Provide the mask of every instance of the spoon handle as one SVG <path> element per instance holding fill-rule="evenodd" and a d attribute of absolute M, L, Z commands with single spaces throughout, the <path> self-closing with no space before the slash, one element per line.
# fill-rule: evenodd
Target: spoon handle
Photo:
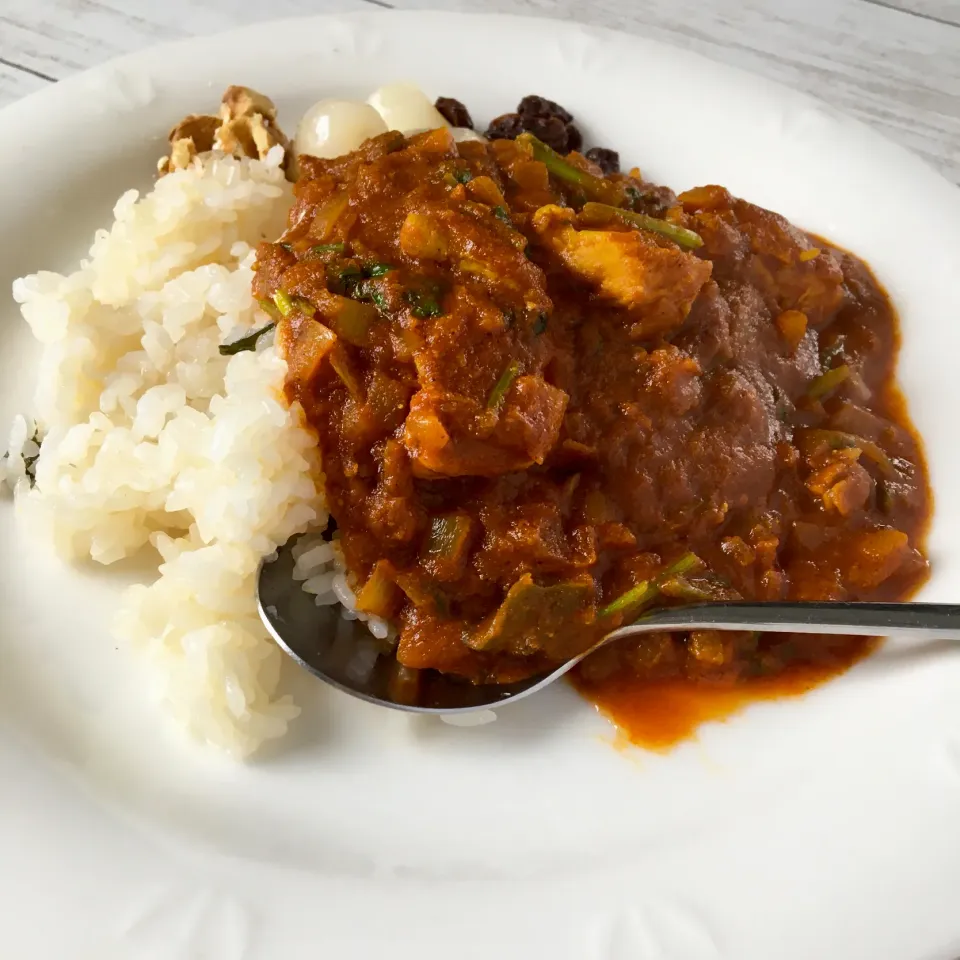
<path fill-rule="evenodd" d="M 960 638 L 960 605 L 935 603 L 825 602 L 724 602 L 720 603 L 701 603 L 656 610 L 641 616 L 636 622 L 612 632 L 604 641 L 651 631 L 689 628 L 773 632 L 842 634 L 871 636 L 904 631 L 923 636 Z"/>

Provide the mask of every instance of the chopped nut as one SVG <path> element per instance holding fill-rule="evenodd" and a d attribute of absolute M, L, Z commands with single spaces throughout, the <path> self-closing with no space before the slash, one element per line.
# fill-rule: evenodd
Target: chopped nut
<path fill-rule="evenodd" d="M 176 170 L 185 169 L 191 163 L 197 152 L 192 138 L 183 138 L 175 141 L 171 144 L 171 152 L 169 157 L 163 157 L 158 163 L 158 171 L 161 176 Z"/>
<path fill-rule="evenodd" d="M 250 88 L 235 85 L 228 88 L 222 99 L 220 113 L 222 123 L 216 137 L 217 145 L 226 152 L 263 159 L 271 148 L 278 144 L 286 149 L 289 141 L 275 124 L 277 113 L 274 103 L 266 96 Z"/>
<path fill-rule="evenodd" d="M 225 92 L 222 98 L 220 115 L 224 123 L 231 120 L 259 115 L 271 123 L 275 121 L 277 116 L 276 108 L 271 99 L 250 88 L 236 85 L 230 85 Z"/>
<path fill-rule="evenodd" d="M 213 149 L 214 140 L 220 121 L 214 116 L 191 114 L 180 121 L 168 134 L 168 139 L 171 144 L 183 139 L 192 139 L 197 152 L 203 152 Z"/>
<path fill-rule="evenodd" d="M 247 87 L 231 86 L 223 95 L 219 116 L 205 115 L 191 115 L 186 117 L 171 130 L 168 138 L 171 145 L 170 154 L 157 162 L 160 175 L 187 167 L 197 155 L 216 149 L 235 156 L 264 159 L 273 146 L 280 145 L 285 150 L 285 163 L 289 158 L 288 139 L 276 124 L 277 109 L 269 98 Z"/>
<path fill-rule="evenodd" d="M 161 175 L 188 167 L 197 154 L 213 149 L 214 140 L 219 122 L 217 117 L 201 115 L 189 115 L 179 122 L 168 134 L 168 139 L 171 145 L 170 155 L 161 159 L 157 166 Z"/>
<path fill-rule="evenodd" d="M 271 148 L 278 144 L 286 150 L 288 141 L 281 131 L 261 114 L 256 113 L 225 120 L 217 132 L 215 144 L 219 149 L 237 156 L 245 156 L 253 158 L 264 159 Z"/>

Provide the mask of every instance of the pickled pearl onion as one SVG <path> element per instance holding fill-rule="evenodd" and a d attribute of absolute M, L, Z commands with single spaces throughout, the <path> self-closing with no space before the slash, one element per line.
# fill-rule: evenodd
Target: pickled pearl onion
<path fill-rule="evenodd" d="M 389 129 L 398 130 L 405 133 L 418 130 L 431 129 L 448 126 L 446 121 L 423 92 L 414 84 L 401 82 L 383 86 L 378 89 L 368 98 L 367 103 L 377 111 Z"/>
<path fill-rule="evenodd" d="M 323 100 L 310 107 L 303 116 L 298 127 L 294 145 L 297 155 L 301 153 L 323 158 L 334 158 L 355 150 L 367 139 L 385 132 L 388 128 L 380 114 L 370 105 L 357 101 Z"/>

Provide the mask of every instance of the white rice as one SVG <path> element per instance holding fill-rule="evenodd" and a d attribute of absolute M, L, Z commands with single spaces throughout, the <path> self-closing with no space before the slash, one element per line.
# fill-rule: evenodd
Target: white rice
<path fill-rule="evenodd" d="M 397 635 L 395 630 L 386 620 L 356 609 L 356 597 L 338 539 L 327 542 L 321 535 L 301 537 L 292 549 L 294 561 L 293 579 L 302 582 L 302 590 L 315 596 L 316 605 L 331 605 L 338 602 L 341 606 L 341 614 L 345 620 L 359 620 L 365 624 L 375 639 L 395 641 Z"/>
<path fill-rule="evenodd" d="M 24 460 L 36 454 L 31 422 L 15 419 L 0 477 L 14 488 L 18 513 L 33 535 L 47 536 L 65 559 L 88 557 L 107 565 L 152 545 L 163 559 L 156 582 L 128 590 L 115 624 L 118 637 L 136 644 L 153 663 L 161 697 L 176 718 L 199 738 L 244 757 L 265 740 L 282 735 L 298 710 L 287 696 L 276 695 L 282 656 L 261 625 L 255 606 L 254 578 L 259 562 L 294 534 L 327 523 L 315 443 L 298 408 L 288 409 L 281 395 L 286 364 L 263 339 L 257 351 L 222 357 L 217 346 L 267 322 L 251 295 L 253 244 L 279 233 L 291 198 L 280 167 L 282 152 L 276 147 L 264 161 L 215 156 L 162 178 L 145 197 L 129 190 L 116 204 L 112 228 L 98 231 L 87 260 L 67 277 L 44 271 L 16 281 L 13 290 L 25 319 L 44 347 L 33 413 L 43 440 L 31 489 Z M 303 578 L 328 598 L 344 573 L 332 569 L 335 551 L 316 543 L 300 557 L 308 567 Z"/>
<path fill-rule="evenodd" d="M 493 710 L 480 710 L 464 714 L 458 714 L 454 713 L 442 715 L 440 718 L 442 722 L 454 727 L 460 727 L 464 728 L 482 726 L 493 722 L 497 719 L 496 714 Z"/>
<path fill-rule="evenodd" d="M 12 490 L 23 480 L 27 479 L 27 463 L 38 454 L 39 448 L 32 438 L 36 433 L 36 424 L 21 415 L 17 415 L 13 420 L 0 464 L 0 488 L 5 484 Z"/>

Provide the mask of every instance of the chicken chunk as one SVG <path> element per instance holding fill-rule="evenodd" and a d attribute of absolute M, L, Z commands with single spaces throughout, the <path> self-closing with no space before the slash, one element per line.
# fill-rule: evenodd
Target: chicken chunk
<path fill-rule="evenodd" d="M 636 230 L 616 230 L 576 229 L 574 210 L 548 204 L 533 215 L 532 226 L 544 244 L 556 254 L 568 269 L 598 289 L 600 294 L 636 314 L 635 331 L 640 338 L 666 334 L 682 324 L 701 289 L 711 276 L 712 264 L 670 245 L 663 245 Z"/>
<path fill-rule="evenodd" d="M 464 397 L 421 390 L 413 397 L 404 427 L 403 441 L 414 461 L 414 473 L 419 476 L 493 476 L 529 468 L 535 463 L 542 464 L 558 439 L 568 398 L 566 393 L 535 376 L 522 376 L 517 379 L 506 398 L 499 415 Z"/>

